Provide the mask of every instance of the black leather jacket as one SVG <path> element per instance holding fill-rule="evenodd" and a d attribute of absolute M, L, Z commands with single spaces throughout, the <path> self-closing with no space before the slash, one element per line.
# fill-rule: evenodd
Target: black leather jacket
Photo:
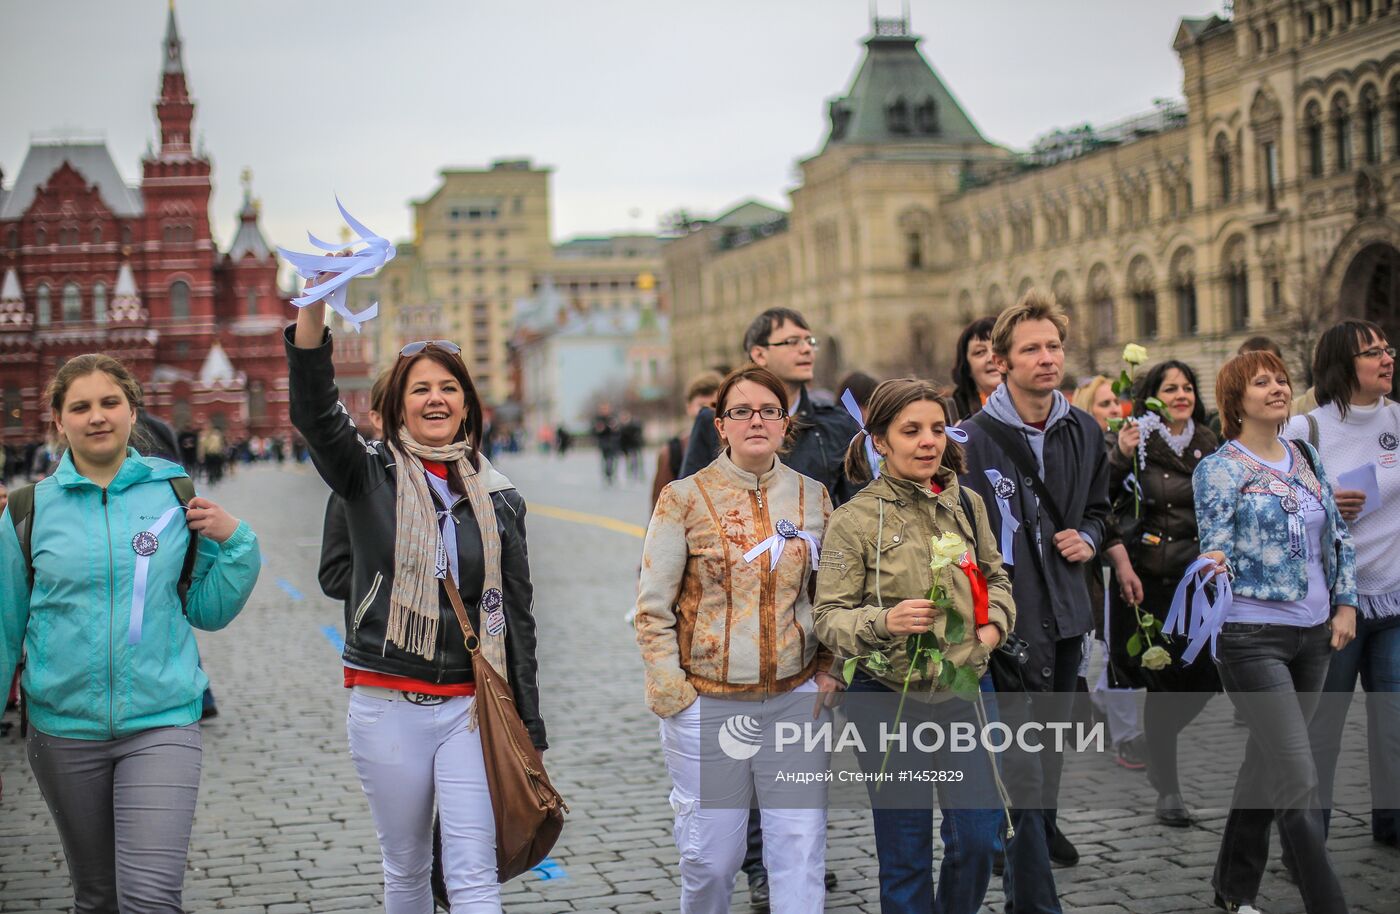
<path fill-rule="evenodd" d="M 848 446 L 860 428 L 841 406 L 814 400 L 804 388 L 793 415 L 792 441 L 789 450 L 781 454 L 783 464 L 823 484 L 828 490 L 834 507 L 838 507 L 853 496 L 861 487 L 850 480 L 844 472 L 844 461 Z M 714 423 L 715 412 L 706 407 L 699 412 L 690 434 L 679 478 L 688 477 L 713 462 L 722 449 Z"/>
<path fill-rule="evenodd" d="M 1203 423 L 1196 426 L 1194 435 L 1181 456 L 1176 455 L 1160 436 L 1152 435 L 1146 449 L 1146 464 L 1136 474 L 1141 487 L 1140 524 L 1133 525 L 1134 499 L 1125 485 L 1126 477 L 1134 472 L 1133 459 L 1122 455 L 1115 438 L 1110 440 L 1110 488 L 1117 494 L 1116 505 L 1120 524 L 1125 530 L 1136 525 L 1135 535 L 1123 539 L 1134 568 L 1143 579 L 1149 577 L 1174 584 L 1199 554 L 1200 548 L 1194 498 L 1193 473 L 1200 460 L 1219 449 L 1220 439 Z M 1153 610 L 1165 614 L 1167 608 L 1153 606 Z"/>
<path fill-rule="evenodd" d="M 321 347 L 301 350 L 293 344 L 291 327 L 284 336 L 289 364 L 290 409 L 292 422 L 307 442 L 315 466 L 342 503 L 350 560 L 348 592 L 333 588 L 346 594 L 344 660 L 360 668 L 432 682 L 457 683 L 473 681 L 471 659 L 446 591 L 440 589 L 438 646 L 432 662 L 385 641 L 390 595 L 393 585 L 396 520 L 396 464 L 383 443 L 365 443 L 339 399 L 334 379 L 329 331 Z M 547 749 L 545 727 L 539 713 L 535 629 L 525 530 L 525 503 L 514 487 L 491 492 L 502 548 L 501 563 L 507 622 L 507 672 L 521 717 L 537 749 Z M 479 629 L 479 604 L 484 578 L 482 542 L 469 500 L 462 496 L 450 507 L 457 520 L 461 596 L 473 625 Z M 325 556 L 345 550 L 323 546 L 322 582 L 327 582 Z"/>

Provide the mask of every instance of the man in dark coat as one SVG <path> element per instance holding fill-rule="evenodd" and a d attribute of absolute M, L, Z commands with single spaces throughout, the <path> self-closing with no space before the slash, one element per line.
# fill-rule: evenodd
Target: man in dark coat
<path fill-rule="evenodd" d="M 802 314 L 787 308 L 772 308 L 758 315 L 748 328 L 743 341 L 743 351 L 752 363 L 769 369 L 786 386 L 794 435 L 790 449 L 780 457 L 784 465 L 825 485 L 835 506 L 841 505 L 859 490 L 843 472 L 846 450 L 859 429 L 858 423 L 839 406 L 814 400 L 806 390 L 813 377 L 814 362 L 819 343 Z M 689 477 L 711 463 L 721 452 L 713 408 L 703 408 L 698 412 L 689 437 L 679 478 Z M 748 878 L 753 911 L 768 911 L 768 878 L 762 862 L 762 837 L 759 810 L 750 810 L 747 848 L 743 869 Z M 827 872 L 826 880 L 828 891 L 836 885 L 835 874 Z"/>
<path fill-rule="evenodd" d="M 859 489 L 843 473 L 846 449 L 860 427 L 840 406 L 810 397 L 806 386 L 812 381 L 815 356 L 820 343 L 799 311 L 776 307 L 760 314 L 751 324 L 743 340 L 744 353 L 753 363 L 771 370 L 786 386 L 794 430 L 791 449 L 780 457 L 785 465 L 826 485 L 835 507 L 841 505 Z M 720 450 L 713 409 L 705 408 L 697 414 L 688 442 L 679 478 L 689 477 L 713 461 Z"/>
<path fill-rule="evenodd" d="M 1002 718 L 1070 720 L 1084 634 L 1094 627 L 1083 564 L 1096 556 L 1109 514 L 1107 451 L 1101 431 L 1092 416 L 1071 406 L 1060 391 L 1068 322 L 1052 298 L 1034 289 L 998 317 L 991 340 L 1007 380 L 993 392 L 983 410 L 960 426 L 968 433 L 964 485 L 981 494 L 1012 578 L 1017 614 L 1015 633 L 1024 643 L 1020 659 L 1002 650 L 993 655 L 992 671 Z M 1050 860 L 1070 865 L 1078 860 L 1077 851 L 1057 828 L 1055 811 L 1063 757 L 1056 752 L 1011 752 L 1004 757 L 1005 782 L 1012 793 L 1015 836 L 1007 845 L 1004 877 L 1007 914 L 1059 914 L 1060 910 Z"/>

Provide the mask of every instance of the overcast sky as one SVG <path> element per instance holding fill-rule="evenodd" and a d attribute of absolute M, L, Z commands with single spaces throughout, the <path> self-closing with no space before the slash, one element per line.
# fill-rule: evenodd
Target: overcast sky
<path fill-rule="evenodd" d="M 824 136 L 826 99 L 844 93 L 859 64 L 870 17 L 868 0 L 261 0 L 177 0 L 188 82 L 197 105 L 194 129 L 215 161 L 214 232 L 222 244 L 230 239 L 240 198 L 239 171 L 251 166 L 269 240 L 302 249 L 305 230 L 336 238 L 335 192 L 367 225 L 395 240 L 410 234 L 409 201 L 429 194 L 443 166 L 480 166 L 500 157 L 528 157 L 553 169 L 553 236 L 655 229 L 662 214 L 678 208 L 710 216 L 749 196 L 786 206 L 796 161 L 817 151 Z M 987 138 L 1021 149 L 1050 128 L 1108 121 L 1150 109 L 1155 97 L 1181 97 L 1181 71 L 1171 44 L 1179 18 L 1220 12 L 1220 0 L 912 0 L 911 21 L 922 51 Z M 0 165 L 10 186 L 33 135 L 60 129 L 104 136 L 122 175 L 137 184 L 141 153 L 157 133 L 152 109 L 159 83 L 166 1 L 155 0 L 0 0 Z M 899 15 L 899 0 L 882 0 L 881 15 Z"/>

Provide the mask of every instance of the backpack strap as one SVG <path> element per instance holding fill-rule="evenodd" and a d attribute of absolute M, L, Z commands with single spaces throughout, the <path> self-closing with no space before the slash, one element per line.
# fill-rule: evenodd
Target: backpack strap
<path fill-rule="evenodd" d="M 27 580 L 32 590 L 34 571 L 32 561 L 31 535 L 35 492 L 35 484 L 29 484 L 10 491 L 7 510 L 15 529 L 27 571 Z"/>
<path fill-rule="evenodd" d="M 977 555 L 978 551 L 976 518 L 969 493 L 965 486 L 959 485 L 959 501 L 964 514 L 972 531 L 972 553 L 974 561 L 978 560 Z"/>
<path fill-rule="evenodd" d="M 190 531 L 188 545 L 177 586 L 177 591 L 182 607 L 185 605 L 188 592 L 191 585 L 194 567 L 197 556 L 199 535 L 196 531 Z M 169 479 L 170 485 L 181 505 L 187 505 L 196 494 L 193 480 L 187 475 Z"/>

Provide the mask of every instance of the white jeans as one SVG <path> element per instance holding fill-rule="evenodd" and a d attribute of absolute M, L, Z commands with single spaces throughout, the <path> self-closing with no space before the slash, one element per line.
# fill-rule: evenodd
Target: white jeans
<path fill-rule="evenodd" d="M 352 691 L 347 718 L 350 751 L 371 809 L 382 851 L 387 914 L 432 914 L 434 907 L 430 886 L 432 855 L 432 820 L 435 796 L 442 834 L 445 879 L 453 914 L 500 914 L 502 908 L 496 874 L 495 832 L 491 801 L 484 768 L 479 731 L 467 729 L 471 697 L 453 697 L 438 705 L 417 705 L 405 700 L 389 700 Z"/>
<path fill-rule="evenodd" d="M 821 719 L 813 722 L 812 711 L 817 689 L 810 680 L 793 691 L 804 696 L 798 700 L 780 696 L 757 702 L 702 696 L 684 711 L 660 722 L 662 746 L 673 785 L 669 800 L 675 813 L 674 836 L 680 856 L 682 914 L 727 914 L 737 872 L 745 855 L 749 806 L 756 791 L 761 814 L 764 863 L 769 875 L 772 914 L 810 914 L 823 910 L 827 813 L 825 784 L 798 786 L 776 781 L 778 772 L 826 772 L 828 754 L 789 746 L 781 753 L 774 751 L 774 730 L 779 720 L 816 725 L 830 720 L 830 712 L 823 710 Z M 735 715 L 748 716 L 758 723 L 764 736 L 757 754 L 739 761 L 723 750 L 717 735 L 721 724 Z"/>

